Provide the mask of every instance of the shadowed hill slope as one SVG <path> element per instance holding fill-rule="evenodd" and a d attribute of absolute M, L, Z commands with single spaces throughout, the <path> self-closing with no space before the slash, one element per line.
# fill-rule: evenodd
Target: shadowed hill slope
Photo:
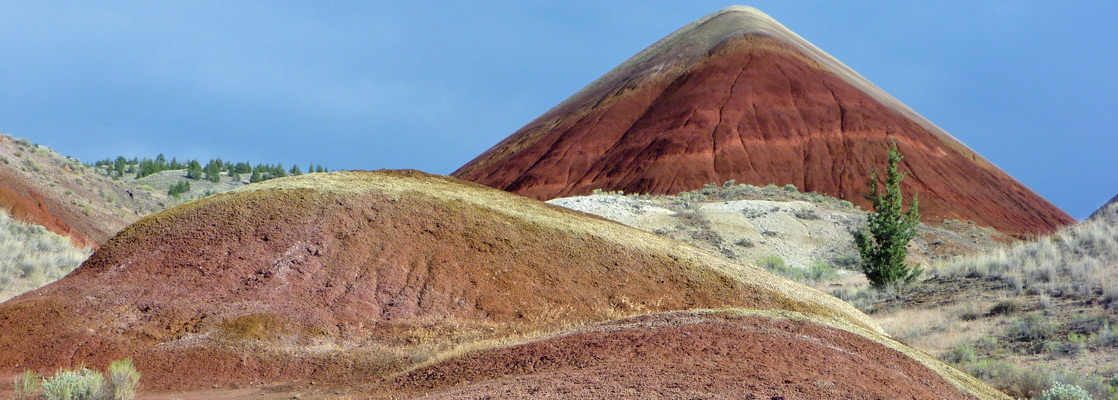
<path fill-rule="evenodd" d="M 1074 221 L 1068 215 L 849 68 L 754 8 L 730 7 L 699 20 L 675 32 L 625 62 L 454 172 L 454 176 L 542 200 L 590 193 L 591 189 L 618 190 L 633 193 L 672 194 L 730 180 L 758 185 L 791 183 L 803 190 L 827 194 L 867 207 L 868 178 L 875 167 L 884 169 L 889 141 L 894 137 L 905 158 L 902 169 L 910 175 L 902 184 L 906 193 L 919 192 L 922 213 L 933 220 L 950 218 L 973 220 L 1011 234 L 1047 233 Z"/>
<path fill-rule="evenodd" d="M 797 314 L 724 310 L 652 314 L 595 325 L 541 340 L 478 352 L 413 370 L 398 377 L 388 386 L 375 391 L 391 397 L 412 396 L 419 398 L 529 398 L 696 398 L 877 399 L 881 398 L 940 399 L 1008 398 L 985 384 L 881 335 L 838 326 Z"/>
<path fill-rule="evenodd" d="M 1087 220 L 1093 220 L 1105 218 L 1113 218 L 1118 217 L 1118 196 L 1116 196 L 1110 200 L 1091 214 Z"/>
<path fill-rule="evenodd" d="M 874 322 L 848 305 L 816 291 L 673 240 L 494 189 L 449 178 L 407 171 L 317 174 L 274 180 L 186 204 L 145 218 L 119 232 L 70 276 L 0 304 L 0 376 L 29 368 L 44 371 L 81 363 L 100 367 L 112 358 L 133 357 L 144 374 L 146 388 L 186 388 L 311 377 L 370 380 L 465 346 L 541 334 L 639 313 L 685 309 L 732 307 L 785 310 L 815 314 L 880 333 Z"/>

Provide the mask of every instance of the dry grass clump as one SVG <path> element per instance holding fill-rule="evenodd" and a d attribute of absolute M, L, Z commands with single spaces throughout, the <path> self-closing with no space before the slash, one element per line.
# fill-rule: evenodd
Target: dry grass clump
<path fill-rule="evenodd" d="M 1004 280 L 1015 294 L 1041 294 L 1053 297 L 1064 297 L 1090 299 L 1102 294 L 1101 302 L 1108 304 L 1118 300 L 1118 284 L 1113 283 L 1118 276 L 1118 224 L 1103 220 L 1091 220 L 1078 225 L 1066 228 L 1054 235 L 1028 242 L 1022 242 L 1008 249 L 1003 249 L 983 256 L 962 259 L 937 267 L 936 273 L 973 278 L 989 277 Z"/>
<path fill-rule="evenodd" d="M 92 250 L 74 247 L 70 240 L 47 230 L 41 226 L 22 222 L 11 218 L 6 212 L 0 209 L 0 302 L 27 291 L 35 289 L 60 278 L 76 268 L 92 254 Z"/>

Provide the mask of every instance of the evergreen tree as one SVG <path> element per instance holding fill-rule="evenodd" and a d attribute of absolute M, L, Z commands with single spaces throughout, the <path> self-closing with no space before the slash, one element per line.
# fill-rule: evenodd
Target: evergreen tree
<path fill-rule="evenodd" d="M 250 183 L 257 183 L 262 181 L 263 180 L 259 169 L 254 169 L 250 177 Z"/>
<path fill-rule="evenodd" d="M 320 163 L 316 168 L 316 172 L 319 173 L 325 172 L 324 171 L 323 167 Z"/>
<path fill-rule="evenodd" d="M 216 183 L 220 182 L 221 176 L 221 171 L 223 164 L 220 159 L 212 160 L 205 166 L 204 171 L 205 179 L 212 182 Z"/>
<path fill-rule="evenodd" d="M 123 175 L 125 171 L 126 167 L 127 161 L 123 156 L 118 156 L 114 163 L 114 167 L 116 172 L 116 176 L 119 177 Z"/>
<path fill-rule="evenodd" d="M 894 140 L 889 152 L 887 174 L 885 184 L 884 193 L 878 193 L 877 171 L 872 172 L 870 182 L 872 192 L 865 197 L 873 202 L 874 211 L 867 215 L 867 226 L 852 234 L 862 260 L 863 272 L 874 287 L 882 288 L 902 282 L 909 283 L 924 271 L 919 267 L 908 267 L 905 263 L 907 253 L 906 246 L 915 235 L 920 216 L 918 209 L 919 204 L 916 194 L 907 212 L 903 212 L 903 199 L 899 184 L 905 174 L 897 171 L 897 165 L 903 157 L 897 148 Z"/>
<path fill-rule="evenodd" d="M 189 179 L 198 180 L 203 177 L 203 172 L 202 167 L 197 160 L 191 160 L 188 165 L 187 170 L 187 176 Z"/>
<path fill-rule="evenodd" d="M 292 166 L 293 167 L 289 170 L 289 174 L 292 176 L 302 175 L 302 171 L 301 170 L 297 164 L 296 164 Z"/>

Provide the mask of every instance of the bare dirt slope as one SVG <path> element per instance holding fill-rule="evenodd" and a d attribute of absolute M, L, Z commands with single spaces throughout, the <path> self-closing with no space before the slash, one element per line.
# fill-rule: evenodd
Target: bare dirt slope
<path fill-rule="evenodd" d="M 733 6 L 692 23 L 649 47 L 457 170 L 454 176 L 541 200 L 587 194 L 593 189 L 620 190 L 631 193 L 672 194 L 730 180 L 758 185 L 787 184 L 869 206 L 864 197 L 873 168 L 883 169 L 892 138 L 906 157 L 901 168 L 910 175 L 901 185 L 906 193 L 919 192 L 923 211 L 929 220 L 967 219 L 1013 234 L 1026 235 L 1051 232 L 1074 219 L 855 72 L 756 9 Z"/>
<path fill-rule="evenodd" d="M 628 399 L 662 398 L 815 399 L 827 398 L 856 399 L 965 399 L 1002 397 L 976 381 L 953 372 L 958 381 L 940 375 L 951 368 L 933 362 L 938 371 L 897 350 L 868 337 L 808 319 L 779 315 L 720 311 L 655 314 L 611 322 L 520 345 L 483 351 L 411 371 L 396 378 L 391 385 L 373 390 L 383 396 L 448 399 L 485 398 L 605 398 Z"/>
<path fill-rule="evenodd" d="M 466 349 L 491 347 L 507 341 L 647 312 L 726 307 L 786 310 L 815 314 L 871 332 L 881 332 L 875 323 L 845 303 L 809 288 L 673 240 L 483 186 L 417 172 L 348 172 L 277 179 L 190 203 L 142 219 L 113 237 L 79 268 L 61 280 L 0 304 L 0 374 L 32 369 L 44 372 L 81 363 L 102 368 L 111 358 L 134 357 L 148 390 L 225 386 L 313 377 L 344 385 L 352 381 L 364 382 Z"/>

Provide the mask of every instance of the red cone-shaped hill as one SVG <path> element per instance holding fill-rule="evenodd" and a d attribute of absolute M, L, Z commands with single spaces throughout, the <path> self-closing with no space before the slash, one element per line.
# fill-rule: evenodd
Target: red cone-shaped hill
<path fill-rule="evenodd" d="M 0 376 L 31 369 L 44 373 L 82 363 L 101 368 L 110 360 L 132 356 L 142 373 L 146 390 L 193 388 L 316 377 L 325 380 L 375 380 L 457 348 L 543 334 L 645 312 L 730 307 L 799 311 L 843 321 L 876 333 L 881 328 L 851 306 L 809 288 L 670 239 L 516 195 L 456 179 L 404 171 L 315 174 L 272 180 L 190 203 L 141 219 L 109 240 L 73 273 L 54 283 L 0 304 Z"/>
<path fill-rule="evenodd" d="M 1048 233 L 1075 220 L 872 83 L 761 12 L 747 7 L 730 7 L 692 23 L 647 48 L 454 172 L 454 176 L 538 199 L 587 194 L 593 189 L 618 190 L 633 193 L 672 194 L 730 180 L 757 185 L 795 185 L 804 192 L 813 191 L 848 200 L 868 209 L 871 204 L 864 199 L 872 169 L 884 169 L 889 143 L 894 138 L 905 157 L 902 168 L 909 176 L 901 183 L 906 194 L 919 193 L 922 214 L 932 220 L 950 218 L 972 220 L 1012 234 Z"/>

